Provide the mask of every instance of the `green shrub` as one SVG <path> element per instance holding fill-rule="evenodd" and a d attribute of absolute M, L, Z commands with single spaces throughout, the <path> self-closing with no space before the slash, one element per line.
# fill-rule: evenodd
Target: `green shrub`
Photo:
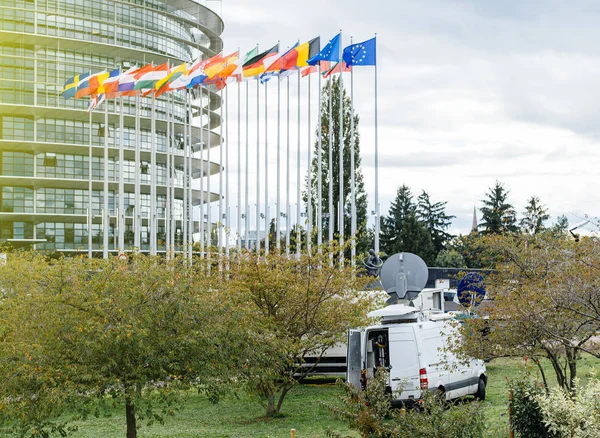
<path fill-rule="evenodd" d="M 563 388 L 553 388 L 549 395 L 543 394 L 535 397 L 539 404 L 547 427 L 556 436 L 562 438 L 573 438 L 596 437 L 600 436 L 600 386 L 600 381 L 596 378 L 592 378 L 586 386 L 581 386 L 578 379 L 575 384 L 575 394 L 567 394 Z"/>
<path fill-rule="evenodd" d="M 512 399 L 509 398 L 509 408 L 512 412 L 512 430 L 519 436 L 525 438 L 551 438 L 556 436 L 549 429 L 545 424 L 542 410 L 539 403 L 539 397 L 547 395 L 544 385 L 533 376 L 532 369 L 526 362 L 516 378 L 508 381 L 509 391 L 512 391 Z"/>
<path fill-rule="evenodd" d="M 341 404 L 328 406 L 335 416 L 345 421 L 351 429 L 358 431 L 362 438 L 399 438 L 409 436 L 425 438 L 479 438 L 484 436 L 485 428 L 483 413 L 480 402 L 472 402 L 449 405 L 431 393 L 426 393 L 417 410 L 393 409 L 390 404 L 391 394 L 385 392 L 388 379 L 388 371 L 380 370 L 370 382 L 365 391 L 358 390 L 348 383 L 344 385 L 345 394 L 340 397 Z"/>

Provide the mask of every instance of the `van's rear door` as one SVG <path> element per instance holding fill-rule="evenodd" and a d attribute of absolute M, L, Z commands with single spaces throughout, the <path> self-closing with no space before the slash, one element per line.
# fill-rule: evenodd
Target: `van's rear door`
<path fill-rule="evenodd" d="M 420 369 L 418 348 L 413 327 L 408 324 L 403 326 L 389 328 L 389 342 L 390 346 L 389 353 L 391 369 L 390 370 L 390 384 L 392 391 L 402 390 L 401 399 L 407 399 L 411 396 L 418 400 L 421 394 L 419 374 Z"/>
<path fill-rule="evenodd" d="M 357 388 L 361 389 L 361 384 L 360 380 L 361 378 L 362 362 L 361 333 L 359 330 L 348 330 L 347 355 L 347 370 L 346 381 L 348 382 Z"/>

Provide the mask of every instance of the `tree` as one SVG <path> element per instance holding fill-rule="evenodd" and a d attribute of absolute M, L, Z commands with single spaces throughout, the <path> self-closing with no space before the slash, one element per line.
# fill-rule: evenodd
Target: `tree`
<path fill-rule="evenodd" d="M 382 217 L 381 238 L 381 247 L 384 252 L 389 255 L 399 252 L 411 252 L 417 254 L 428 264 L 433 264 L 435 257 L 435 253 L 432 238 L 426 226 L 419 218 L 417 214 L 417 208 L 413 201 L 412 192 L 408 186 L 404 185 L 398 188 L 396 198 L 392 202 L 390 207 L 388 216 Z"/>
<path fill-rule="evenodd" d="M 322 90 L 321 111 L 321 144 L 322 169 L 321 173 L 322 179 L 321 204 L 327 216 L 322 219 L 322 227 L 324 239 L 328 236 L 330 226 L 338 230 L 340 192 L 339 187 L 340 168 L 339 163 L 340 139 L 339 124 L 340 102 L 340 80 L 332 76 L 331 81 L 331 110 L 333 126 L 329 124 L 329 107 L 330 93 L 328 84 L 324 85 Z M 358 237 L 357 244 L 357 253 L 365 253 L 373 246 L 373 240 L 365 233 L 367 220 L 367 199 L 361 165 L 359 125 L 359 116 L 355 111 L 354 116 L 354 183 L 357 223 L 357 229 L 362 230 Z M 351 101 L 343 88 L 344 115 L 343 120 L 343 159 L 344 181 L 343 185 L 345 210 L 344 215 L 344 241 L 348 241 L 351 237 L 351 139 L 352 135 L 351 122 Z M 312 204 L 313 224 L 318 224 L 316 219 L 318 200 L 318 151 L 319 145 L 317 137 L 313 152 L 310 195 Z M 333 212 L 329 212 L 329 192 L 330 176 L 333 187 Z M 330 174 L 329 167 L 330 127 L 332 139 L 332 170 Z M 307 192 L 303 196 L 306 202 Z"/>
<path fill-rule="evenodd" d="M 438 253 L 435 262 L 435 266 L 439 267 L 460 268 L 466 268 L 467 265 L 463 257 L 457 250 L 453 249 L 445 249 Z"/>
<path fill-rule="evenodd" d="M 283 254 L 271 251 L 268 256 L 247 253 L 240 263 L 231 263 L 232 270 L 221 278 L 215 276 L 216 286 L 223 291 L 224 287 L 243 298 L 254 317 L 246 322 L 246 329 L 254 335 L 248 345 L 240 345 L 235 368 L 239 370 L 231 376 L 266 402 L 266 416 L 278 415 L 286 396 L 292 388 L 317 365 L 304 364 L 304 356 L 315 355 L 320 359 L 326 351 L 339 342 L 344 340 L 348 329 L 364 324 L 367 312 L 375 304 L 372 298 L 358 293 L 370 279 L 358 277 L 356 269 L 348 265 L 342 268 L 330 265 L 328 250 L 314 248 L 312 253 L 289 259 Z"/>
<path fill-rule="evenodd" d="M 562 215 L 557 217 L 556 223 L 554 224 L 553 229 L 557 232 L 565 232 L 567 231 L 569 227 L 569 223 L 567 217 L 564 215 Z"/>
<path fill-rule="evenodd" d="M 496 271 L 486 279 L 489 303 L 476 311 L 480 317 L 467 319 L 463 327 L 466 350 L 471 357 L 528 356 L 539 366 L 541 357 L 546 357 L 551 363 L 559 385 L 569 391 L 574 391 L 577 374 L 577 361 L 583 351 L 599 358 L 600 354 L 595 348 L 592 339 L 600 329 L 600 274 L 600 246 L 594 239 L 583 238 L 579 243 L 550 231 L 533 235 L 491 235 L 481 239 L 489 260 L 495 261 Z M 540 371 L 545 381 L 544 369 L 540 367 Z"/>
<path fill-rule="evenodd" d="M 218 340 L 236 330 L 243 319 L 243 308 L 235 304 L 229 305 L 228 297 L 218 297 L 215 291 L 203 289 L 198 276 L 192 276 L 183 258 L 167 262 L 154 257 L 134 256 L 128 262 L 114 258 L 109 260 L 81 259 L 48 261 L 40 255 L 11 253 L 6 264 L 0 267 L 1 290 L 4 294 L 0 310 L 0 421 L 16 421 L 22 434 L 43 435 L 67 431 L 69 420 L 96 412 L 100 408 L 118 404 L 124 407 L 128 438 L 136 437 L 139 419 L 162 420 L 176 409 L 173 398 L 183 389 L 191 387 L 219 372 L 221 353 Z"/>
<path fill-rule="evenodd" d="M 526 211 L 522 214 L 524 215 L 520 222 L 520 225 L 524 232 L 531 234 L 535 234 L 539 233 L 545 229 L 544 222 L 550 218 L 549 214 L 547 212 L 547 208 L 543 205 L 538 197 L 532 196 L 527 202 Z"/>
<path fill-rule="evenodd" d="M 453 222 L 451 221 L 455 216 L 446 214 L 445 210 L 447 202 L 437 202 L 432 204 L 429 194 L 423 191 L 417 199 L 417 212 L 419 217 L 424 223 L 431 236 L 432 241 L 434 248 L 436 254 L 440 253 L 446 247 L 446 242 L 453 237 L 447 230 Z"/>
<path fill-rule="evenodd" d="M 456 251 L 461 256 L 465 263 L 465 267 L 477 269 L 486 268 L 491 268 L 486 263 L 483 252 L 483 249 L 480 243 L 482 236 L 476 232 L 472 232 L 467 235 L 459 235 L 448 242 L 447 246 L 449 251 Z"/>
<path fill-rule="evenodd" d="M 483 234 L 497 234 L 505 232 L 512 232 L 514 233 L 518 231 L 516 224 L 516 214 L 512 205 L 507 202 L 507 197 L 509 193 L 499 181 L 496 181 L 495 186 L 489 189 L 487 194 L 487 198 L 481 201 L 484 205 L 480 210 L 482 213 L 482 219 L 479 227 L 483 229 Z"/>

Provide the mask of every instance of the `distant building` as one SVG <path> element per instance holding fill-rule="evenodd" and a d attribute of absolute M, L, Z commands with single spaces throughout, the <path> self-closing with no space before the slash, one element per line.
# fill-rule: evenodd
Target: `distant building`
<path fill-rule="evenodd" d="M 476 207 L 474 206 L 473 212 L 473 216 L 472 227 L 471 232 L 477 232 L 478 230 L 478 223 L 476 211 Z"/>

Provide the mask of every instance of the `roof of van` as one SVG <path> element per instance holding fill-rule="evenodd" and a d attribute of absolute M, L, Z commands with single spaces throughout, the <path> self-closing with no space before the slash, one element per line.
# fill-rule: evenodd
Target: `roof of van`
<path fill-rule="evenodd" d="M 380 317 L 401 316 L 410 314 L 420 312 L 420 309 L 402 304 L 394 304 L 381 309 L 376 310 L 368 313 L 368 317 Z"/>

